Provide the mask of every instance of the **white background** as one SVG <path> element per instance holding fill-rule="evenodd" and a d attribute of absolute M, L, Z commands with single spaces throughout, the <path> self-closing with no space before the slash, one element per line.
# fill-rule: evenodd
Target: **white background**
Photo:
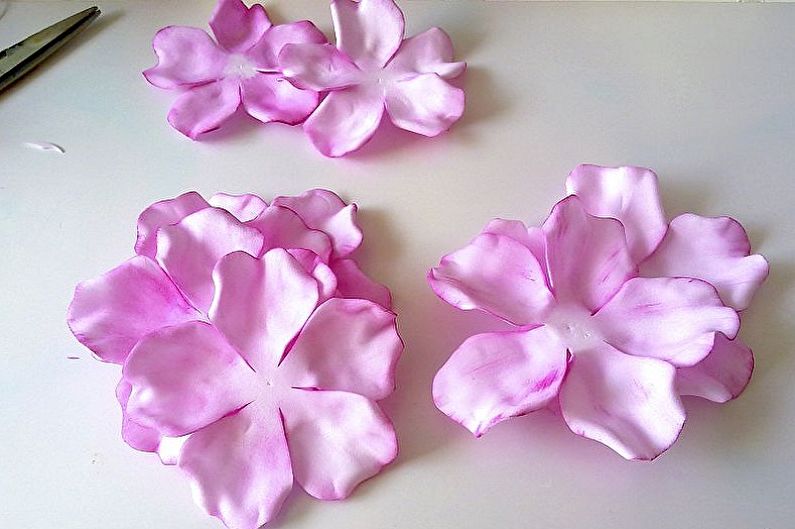
<path fill-rule="evenodd" d="M 149 87 L 139 72 L 154 63 L 150 40 L 158 28 L 172 23 L 205 27 L 212 2 L 103 2 L 104 16 L 78 40 L 0 97 L 0 279 L 0 527 L 7 529 L 221 528 L 194 505 L 178 469 L 161 466 L 154 456 L 133 451 L 119 439 L 119 411 L 113 393 L 120 369 L 97 362 L 68 332 L 63 318 L 75 284 L 110 269 L 131 255 L 137 214 L 149 203 L 194 189 L 208 195 L 218 191 L 293 194 L 322 185 L 359 204 L 367 240 L 359 257 L 365 270 L 391 287 L 407 347 L 398 372 L 399 390 L 383 404 L 399 430 L 401 456 L 381 475 L 365 484 L 346 502 L 315 501 L 296 488 L 273 527 L 363 529 L 399 528 L 788 529 L 795 527 L 795 371 L 794 341 L 795 219 L 795 8 L 789 5 L 583 4 L 403 2 L 410 35 L 436 24 L 450 32 L 458 55 L 471 66 L 463 82 L 469 99 L 465 117 L 445 136 L 430 140 L 385 127 L 361 152 L 340 161 L 321 157 L 297 128 L 257 125 L 243 115 L 197 144 L 170 129 L 164 117 L 175 94 Z M 667 212 L 735 215 L 748 229 L 756 249 L 771 259 L 772 273 L 743 322 L 742 336 L 756 351 L 757 369 L 747 392 L 728 406 L 688 400 L 688 421 L 678 444 L 652 464 L 627 462 L 599 444 L 575 436 L 554 416 L 540 413 L 501 424 L 479 441 L 435 410 L 429 394 L 433 374 L 465 336 L 499 325 L 482 315 L 460 313 L 438 301 L 426 286 L 424 274 L 442 255 L 463 245 L 494 215 L 539 222 L 562 195 L 565 175 L 579 162 L 647 165 L 659 172 Z M 90 3 L 74 2 L 12 3 L 0 23 L 0 49 Z M 268 6 L 275 21 L 309 18 L 332 36 L 326 1 L 284 1 Z M 52 141 L 66 148 L 66 155 L 25 149 L 29 141 Z"/>

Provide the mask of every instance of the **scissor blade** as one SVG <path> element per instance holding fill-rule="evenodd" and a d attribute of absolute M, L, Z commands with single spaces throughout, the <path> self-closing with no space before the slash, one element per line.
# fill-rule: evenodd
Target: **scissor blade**
<path fill-rule="evenodd" d="M 100 15 L 99 7 L 91 7 L 52 25 L 42 30 L 14 45 L 0 52 L 0 91 L 23 76 L 85 28 Z"/>

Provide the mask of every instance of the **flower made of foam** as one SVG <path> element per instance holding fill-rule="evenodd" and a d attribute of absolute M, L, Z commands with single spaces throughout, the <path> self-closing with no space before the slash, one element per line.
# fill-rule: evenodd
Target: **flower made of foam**
<path fill-rule="evenodd" d="M 686 419 L 680 395 L 695 395 L 721 402 L 737 396 L 748 382 L 754 364 L 751 350 L 736 338 L 740 323 L 738 314 L 767 275 L 768 264 L 760 255 L 752 255 L 746 234 L 735 220 L 682 215 L 667 225 L 657 191 L 657 178 L 651 170 L 633 167 L 608 168 L 586 165 L 576 168 L 568 180 L 569 196 L 557 204 L 541 228 L 528 228 L 519 221 L 493 220 L 468 246 L 443 258 L 428 279 L 437 296 L 463 310 L 484 310 L 518 327 L 515 331 L 480 334 L 465 340 L 436 375 L 433 386 L 434 401 L 440 410 L 479 436 L 502 420 L 548 407 L 557 408 L 572 432 L 602 442 L 628 459 L 652 460 L 675 442 Z"/>

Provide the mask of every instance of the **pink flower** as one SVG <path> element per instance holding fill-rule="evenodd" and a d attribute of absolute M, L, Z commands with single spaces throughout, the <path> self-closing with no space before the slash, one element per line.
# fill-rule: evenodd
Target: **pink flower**
<path fill-rule="evenodd" d="M 279 63 L 286 77 L 298 87 L 329 93 L 303 126 L 314 145 L 326 156 L 338 157 L 357 149 L 373 136 L 380 123 L 385 110 L 394 124 L 403 129 L 427 136 L 435 136 L 447 130 L 462 115 L 464 108 L 464 92 L 444 81 L 462 74 L 466 63 L 453 61 L 453 47 L 448 35 L 441 29 L 434 27 L 404 41 L 404 16 L 393 0 L 331 0 L 331 10 L 337 45 L 310 43 L 285 45 L 279 57 Z"/>
<path fill-rule="evenodd" d="M 101 360 L 122 365 L 133 348 L 142 338 L 165 327 L 193 321 L 209 321 L 209 311 L 215 292 L 212 274 L 217 261 L 226 254 L 242 251 L 258 257 L 273 248 L 286 248 L 322 286 L 321 299 L 337 297 L 369 300 L 388 309 L 391 305 L 390 291 L 364 275 L 351 255 L 362 242 L 362 233 L 356 221 L 357 207 L 347 204 L 331 191 L 315 189 L 296 197 L 277 197 L 269 205 L 256 195 L 215 195 L 207 201 L 195 192 L 155 203 L 142 212 L 138 220 L 138 235 L 135 247 L 136 256 L 100 277 L 79 283 L 68 312 L 68 323 L 75 336 Z M 169 438 L 163 444 L 161 431 L 138 423 L 125 412 L 122 427 L 123 439 L 134 448 L 145 451 L 159 451 L 165 463 L 173 463 L 173 444 Z M 131 386 L 123 379 L 117 390 L 117 397 L 124 410 L 130 397 Z"/>
<path fill-rule="evenodd" d="M 675 218 L 667 228 L 657 192 L 657 177 L 649 169 L 579 166 L 568 180 L 569 196 L 557 204 L 541 228 L 528 228 L 520 221 L 493 220 L 468 246 L 447 256 L 429 274 L 429 283 L 440 298 L 463 310 L 484 310 L 518 327 L 513 331 L 475 335 L 464 342 L 436 375 L 432 389 L 437 408 L 479 436 L 502 420 L 556 405 L 572 432 L 604 443 L 627 459 L 654 459 L 676 441 L 686 417 L 679 395 L 696 395 L 720 402 L 738 395 L 747 383 L 753 363 L 750 350 L 735 338 L 741 321 L 734 309 L 746 308 L 753 292 L 767 275 L 767 264 L 763 257 L 751 254 L 747 237 L 737 222 L 727 218 L 711 219 L 689 215 Z"/>
<path fill-rule="evenodd" d="M 278 54 L 286 43 L 325 43 L 327 38 L 310 22 L 305 21 L 273 26 L 261 4 L 256 4 L 249 8 L 240 0 L 219 0 L 210 20 L 210 25 L 218 44 L 203 30 L 185 26 L 170 26 L 162 29 L 154 36 L 153 47 L 158 59 L 157 65 L 143 72 L 146 79 L 155 86 L 166 89 L 178 89 L 184 91 L 169 111 L 168 120 L 174 128 L 193 139 L 206 132 L 215 130 L 242 105 L 248 114 L 262 122 L 301 123 L 318 105 L 318 94 L 314 91 L 297 89 L 283 78 L 277 63 Z"/>

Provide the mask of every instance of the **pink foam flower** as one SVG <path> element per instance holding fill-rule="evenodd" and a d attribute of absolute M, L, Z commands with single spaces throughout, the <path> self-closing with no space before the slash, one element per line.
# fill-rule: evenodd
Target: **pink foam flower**
<path fill-rule="evenodd" d="M 175 128 L 192 139 L 196 139 L 202 134 L 216 129 L 242 105 L 248 114 L 261 122 L 301 123 L 318 105 L 318 95 L 315 91 L 298 89 L 284 79 L 277 62 L 278 55 L 286 43 L 325 43 L 327 38 L 310 22 L 304 21 L 272 26 L 264 7 L 258 3 L 249 8 L 240 0 L 219 0 L 210 20 L 210 25 L 217 43 L 202 29 L 173 25 L 162 29 L 154 36 L 153 47 L 159 63 L 144 72 L 146 79 L 157 87 L 182 91 L 168 114 L 168 121 Z"/>
<path fill-rule="evenodd" d="M 279 57 L 279 63 L 286 77 L 298 87 L 329 93 L 303 125 L 314 145 L 325 155 L 335 157 L 354 151 L 372 137 L 386 112 L 393 123 L 400 128 L 427 136 L 435 136 L 447 130 L 462 115 L 464 108 L 464 92 L 445 81 L 461 74 L 465 68 L 465 62 L 453 62 L 453 48 L 449 37 L 441 28 L 433 27 L 404 41 L 404 16 L 393 0 L 331 0 L 331 12 L 337 41 L 335 46 L 315 43 L 291 44 L 284 47 Z"/>
<path fill-rule="evenodd" d="M 448 255 L 429 274 L 429 283 L 440 298 L 463 310 L 484 310 L 516 326 L 514 331 L 480 334 L 465 340 L 436 375 L 432 392 L 437 408 L 479 436 L 502 420 L 548 407 L 557 408 L 572 432 L 602 442 L 627 459 L 652 460 L 671 446 L 680 434 L 686 415 L 679 395 L 696 395 L 720 402 L 738 395 L 748 382 L 753 362 L 750 349 L 735 338 L 741 322 L 735 309 L 746 309 L 751 296 L 767 275 L 767 261 L 751 253 L 747 237 L 737 222 L 727 218 L 709 219 L 692 215 L 677 217 L 667 226 L 657 191 L 657 177 L 650 170 L 632 167 L 614 168 L 579 166 L 568 179 L 569 196 L 557 204 L 540 228 L 527 228 L 521 221 L 493 220 L 467 247 Z"/>
<path fill-rule="evenodd" d="M 259 256 L 270 248 L 287 248 L 324 287 L 325 296 L 366 299 L 389 309 L 391 305 L 390 291 L 363 273 L 352 255 L 362 242 L 362 232 L 357 222 L 357 206 L 347 204 L 331 191 L 314 189 L 297 196 L 280 196 L 268 204 L 260 197 L 250 194 L 239 195 L 217 194 L 207 200 L 197 193 L 191 192 L 152 204 L 139 215 L 134 257 L 106 274 L 79 284 L 68 312 L 68 323 L 74 335 L 102 361 L 123 364 L 132 348 L 142 337 L 164 326 L 206 318 L 214 290 L 211 274 L 217 260 L 227 253 L 240 250 Z M 124 413 L 121 435 L 131 447 L 145 451 L 159 451 L 165 462 L 173 462 L 173 445 L 169 440 L 161 447 L 161 432 L 137 423 Z M 130 395 L 130 386 L 122 380 L 117 389 L 117 397 L 124 410 Z"/>

